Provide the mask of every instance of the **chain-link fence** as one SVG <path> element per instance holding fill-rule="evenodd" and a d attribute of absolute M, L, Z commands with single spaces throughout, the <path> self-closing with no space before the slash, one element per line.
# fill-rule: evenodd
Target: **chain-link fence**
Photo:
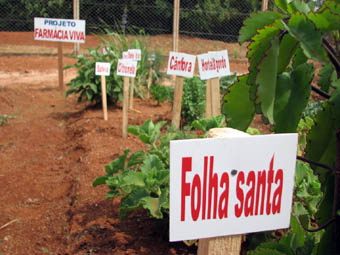
<path fill-rule="evenodd" d="M 173 0 L 100 0 L 79 0 L 80 19 L 86 20 L 87 32 L 97 32 L 106 25 L 117 28 L 129 31 L 142 29 L 148 34 L 171 34 L 173 30 Z M 180 10 L 179 33 L 191 36 L 230 42 L 237 41 L 238 34 L 243 22 L 252 12 L 261 10 L 261 0 L 181 0 L 180 3 Z M 73 19 L 73 0 L 0 0 L 0 31 L 33 31 L 33 17 L 45 17 Z M 268 3 L 270 8 L 271 2 Z"/>

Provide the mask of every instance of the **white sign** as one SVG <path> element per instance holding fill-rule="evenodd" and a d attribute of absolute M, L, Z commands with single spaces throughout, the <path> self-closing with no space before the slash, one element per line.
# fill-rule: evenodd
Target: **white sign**
<path fill-rule="evenodd" d="M 139 49 L 129 49 L 129 50 L 122 53 L 122 57 L 123 59 L 127 59 L 135 61 L 140 61 L 141 59 L 141 50 Z"/>
<path fill-rule="evenodd" d="M 68 42 L 73 42 L 85 43 L 85 20 L 58 19 L 50 18 L 34 18 L 34 39 L 37 40 L 51 41 Z"/>
<path fill-rule="evenodd" d="M 95 74 L 98 75 L 105 76 L 109 76 L 110 74 L 110 68 L 111 64 L 110 63 L 102 62 L 96 62 Z"/>
<path fill-rule="evenodd" d="M 168 63 L 167 75 L 174 75 L 186 77 L 190 78 L 193 77 L 195 66 L 195 64 L 196 56 L 183 53 L 171 52 L 170 53 Z"/>
<path fill-rule="evenodd" d="M 134 61 L 126 59 L 120 59 L 118 60 L 117 75 L 130 77 L 134 77 L 136 76 L 137 66 L 137 61 Z"/>
<path fill-rule="evenodd" d="M 205 80 L 230 75 L 230 69 L 228 55 L 228 50 L 223 50 L 225 51 L 211 52 L 204 54 L 198 55 L 198 63 L 200 75 L 201 80 Z"/>
<path fill-rule="evenodd" d="M 217 138 L 170 141 L 170 241 L 187 240 L 239 234 L 280 229 L 289 227 L 294 181 L 298 134 L 278 134 L 245 137 Z"/>

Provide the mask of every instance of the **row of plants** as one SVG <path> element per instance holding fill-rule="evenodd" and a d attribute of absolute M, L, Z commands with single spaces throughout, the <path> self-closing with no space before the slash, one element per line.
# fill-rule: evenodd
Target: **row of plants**
<path fill-rule="evenodd" d="M 339 231 L 333 223 L 338 220 L 340 215 L 334 186 L 339 185 L 339 176 L 336 172 L 336 134 L 340 127 L 340 53 L 338 49 L 340 25 L 340 0 L 328 0 L 323 2 L 321 8 L 315 8 L 311 2 L 275 0 L 277 11 L 255 13 L 245 21 L 239 37 L 241 43 L 250 42 L 248 47 L 249 73 L 236 78 L 233 84 L 226 87 L 226 94 L 223 99 L 223 119 L 196 119 L 188 130 L 199 128 L 204 131 L 215 126 L 228 126 L 244 131 L 248 130 L 256 115 L 260 115 L 265 124 L 269 125 L 271 133 L 282 133 L 299 132 L 298 158 L 303 161 L 297 161 L 295 179 L 291 229 L 247 235 L 246 247 L 249 254 L 276 254 L 335 254 L 338 250 L 338 239 Z M 186 139 L 196 137 L 193 132 L 174 130 L 171 126 L 164 130 L 164 122 L 154 124 L 149 120 L 140 127 L 134 126 L 129 128 L 129 132 L 137 136 L 150 147 L 147 151 L 134 152 L 130 156 L 128 151 L 106 166 L 106 175 L 95 179 L 94 186 L 106 184 L 109 188 L 108 197 L 122 196 L 120 207 L 122 216 L 126 216 L 131 211 L 143 208 L 149 211 L 151 217 L 167 220 L 168 209 L 169 161 L 169 140 L 174 139 Z M 323 99 L 317 103 L 312 101 L 312 91 Z M 318 87 L 312 84 L 318 74 Z M 199 87 L 198 82 L 192 79 L 193 86 Z M 321 66 L 321 71 L 317 72 L 314 66 Z M 326 170 L 319 164 L 326 165 Z M 196 110 L 189 107 L 189 111 Z"/>

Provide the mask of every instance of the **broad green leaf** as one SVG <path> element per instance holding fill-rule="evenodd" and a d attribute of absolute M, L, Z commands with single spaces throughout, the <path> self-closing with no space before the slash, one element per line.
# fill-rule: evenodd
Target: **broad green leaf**
<path fill-rule="evenodd" d="M 149 194 L 145 189 L 141 188 L 136 188 L 129 194 L 125 196 L 121 199 L 120 206 L 120 217 L 123 218 L 127 216 L 130 212 L 139 208 L 142 208 L 142 199 L 149 196 Z"/>
<path fill-rule="evenodd" d="M 120 187 L 123 191 L 123 192 L 127 192 L 125 191 L 124 191 L 124 187 L 127 187 L 128 189 L 131 188 L 126 186 L 140 187 L 144 187 L 145 186 L 145 182 L 144 181 L 146 177 L 144 173 L 143 172 L 129 171 L 122 177 L 121 183 L 121 187 Z"/>
<path fill-rule="evenodd" d="M 146 153 L 143 151 L 137 151 L 132 154 L 131 155 L 128 160 L 127 165 L 128 168 L 132 166 L 134 166 L 138 164 L 141 164 L 144 160 L 146 156 Z"/>
<path fill-rule="evenodd" d="M 266 243 L 261 243 L 259 246 L 259 248 L 270 249 L 280 252 L 287 255 L 296 255 L 294 254 L 293 254 L 291 249 L 290 248 L 290 247 L 280 243 L 276 242 L 264 242 Z"/>
<path fill-rule="evenodd" d="M 274 23 L 278 26 L 282 28 L 282 24 L 278 23 L 280 22 L 275 22 L 279 19 L 283 19 L 283 15 L 279 13 L 275 12 L 271 12 L 267 11 L 268 12 L 264 12 L 252 13 L 249 18 L 244 21 L 244 24 L 241 29 L 239 33 L 239 40 L 241 44 L 248 40 L 249 40 L 256 34 L 258 29 L 262 29 L 266 26 L 271 25 Z"/>
<path fill-rule="evenodd" d="M 265 55 L 262 60 L 257 67 L 258 71 L 256 79 L 257 91 L 256 93 L 258 97 L 257 96 L 256 103 L 261 105 L 261 109 L 264 116 L 271 122 L 269 123 L 274 123 L 274 101 L 276 92 L 277 74 L 278 59 L 279 49 L 279 40 L 280 39 L 276 38 L 271 41 L 271 46 L 265 53 Z"/>
<path fill-rule="evenodd" d="M 298 66 L 303 64 L 307 62 L 308 58 L 305 55 L 302 49 L 300 48 L 302 47 L 298 47 L 293 58 L 292 67 L 294 69 L 298 67 Z"/>
<path fill-rule="evenodd" d="M 275 98 L 274 111 L 275 131 L 278 133 L 284 133 L 295 132 L 297 127 L 303 111 L 308 103 L 309 97 L 311 90 L 310 84 L 314 75 L 313 64 L 304 64 L 293 70 L 292 74 L 284 73 L 278 77 Z"/>
<path fill-rule="evenodd" d="M 289 12 L 288 11 L 288 3 L 291 1 L 285 0 L 274 0 L 276 5 L 285 13 Z"/>
<path fill-rule="evenodd" d="M 128 132 L 134 135 L 138 136 L 140 132 L 140 127 L 138 126 L 133 125 L 129 125 L 128 128 Z"/>
<path fill-rule="evenodd" d="M 295 235 L 295 237 L 296 247 L 300 247 L 304 245 L 305 242 L 304 231 L 302 227 L 299 222 L 295 216 L 291 216 L 290 225 L 291 230 Z"/>
<path fill-rule="evenodd" d="M 335 245 L 333 241 L 334 232 L 335 224 L 331 224 L 328 228 L 327 226 L 325 233 L 323 234 L 319 244 L 318 243 L 317 251 L 317 255 L 333 254 L 335 255 L 336 253 L 335 249 Z"/>
<path fill-rule="evenodd" d="M 306 56 L 310 58 L 313 58 L 322 62 L 328 61 L 327 60 L 326 52 L 322 46 L 322 39 L 321 34 L 316 28 L 313 22 L 307 19 L 305 15 L 301 13 L 293 13 L 287 25 L 283 23 L 285 27 L 291 36 L 295 38 L 300 44 Z"/>
<path fill-rule="evenodd" d="M 95 84 L 91 83 L 89 85 L 92 90 L 94 93 L 98 93 L 98 88 Z"/>
<path fill-rule="evenodd" d="M 114 173 L 118 173 L 119 170 L 123 170 L 125 167 L 125 163 L 127 156 L 130 151 L 131 150 L 125 150 L 123 155 L 122 155 L 118 158 L 111 162 L 105 166 L 105 170 L 108 176 L 109 175 L 113 175 Z"/>
<path fill-rule="evenodd" d="M 149 172 L 150 171 L 154 168 L 158 170 L 162 170 L 164 169 L 164 165 L 161 160 L 160 160 L 158 156 L 151 154 L 147 156 L 143 162 L 143 165 L 141 167 L 141 171 L 145 173 Z"/>
<path fill-rule="evenodd" d="M 340 3 L 336 3 L 335 1 L 325 1 L 322 7 L 316 12 L 312 12 L 308 14 L 308 18 L 313 21 L 315 25 L 318 29 L 323 31 L 328 32 L 336 30 L 340 30 Z"/>
<path fill-rule="evenodd" d="M 164 189 L 161 194 L 161 196 L 156 198 L 148 196 L 149 197 L 145 197 L 142 199 L 143 205 L 143 207 L 148 210 L 152 216 L 159 219 L 163 218 L 162 208 L 169 208 L 168 195 L 168 190 L 166 189 Z"/>
<path fill-rule="evenodd" d="M 248 255 L 285 255 L 287 254 L 278 251 L 274 249 L 264 248 L 257 248 L 256 250 L 248 251 L 247 252 Z"/>
<path fill-rule="evenodd" d="M 282 39 L 280 43 L 279 57 L 278 62 L 278 73 L 281 73 L 285 71 L 291 60 L 293 55 L 294 55 L 298 45 L 298 43 L 291 35 L 287 34 L 285 34 Z"/>
<path fill-rule="evenodd" d="M 253 119 L 255 112 L 254 106 L 254 102 L 250 100 L 250 87 L 247 83 L 248 74 L 243 76 L 239 77 L 237 82 L 228 88 L 228 92 L 224 97 L 224 103 L 222 107 L 222 111 L 226 118 L 227 126 L 235 128 L 241 130 L 245 131 L 251 123 Z"/>
<path fill-rule="evenodd" d="M 265 56 L 267 51 L 271 48 L 271 41 L 279 35 L 280 31 L 277 27 L 269 26 L 262 29 L 258 30 L 258 32 L 252 39 L 253 41 L 249 44 L 248 49 L 247 55 L 250 63 L 249 69 L 250 73 L 249 72 L 247 83 L 250 85 L 255 85 L 255 81 L 258 70 L 258 66 Z M 256 93 L 256 86 L 252 86 L 250 95 L 252 99 L 256 98 L 255 91 Z"/>
<path fill-rule="evenodd" d="M 295 1 L 291 1 L 288 6 L 288 12 L 292 14 L 292 13 L 299 12 L 304 13 L 306 15 L 311 11 L 307 3 L 306 3 L 301 0 L 293 0 Z"/>
<path fill-rule="evenodd" d="M 331 86 L 331 84 L 336 78 L 336 73 L 334 67 L 331 63 L 329 63 L 323 67 L 319 72 L 318 74 L 319 76 L 318 84 L 322 90 L 326 92 L 328 94 Z"/>
<path fill-rule="evenodd" d="M 108 177 L 106 176 L 102 176 L 97 178 L 96 178 L 92 185 L 94 186 L 92 187 L 94 187 L 105 184 Z"/>

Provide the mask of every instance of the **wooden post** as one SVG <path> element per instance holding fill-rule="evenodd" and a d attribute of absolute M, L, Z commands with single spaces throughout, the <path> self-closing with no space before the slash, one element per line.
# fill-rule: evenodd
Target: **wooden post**
<path fill-rule="evenodd" d="M 80 15 L 79 6 L 79 0 L 73 0 L 73 17 L 74 19 L 79 20 Z M 77 43 L 74 43 L 74 53 L 77 54 L 79 53 L 79 45 L 81 44 Z"/>
<path fill-rule="evenodd" d="M 221 108 L 220 89 L 219 78 L 214 78 L 212 79 L 211 80 L 211 107 L 212 105 L 211 111 L 211 115 L 215 117 L 221 114 Z"/>
<path fill-rule="evenodd" d="M 152 67 L 150 67 L 148 79 L 147 88 L 147 99 L 150 99 L 150 89 L 152 82 Z"/>
<path fill-rule="evenodd" d="M 107 103 L 106 86 L 106 79 L 104 75 L 102 75 L 101 78 L 101 83 L 102 99 L 102 104 L 103 108 L 104 120 L 106 121 L 108 120 Z"/>
<path fill-rule="evenodd" d="M 63 74 L 63 51 L 62 42 L 58 42 L 58 73 L 59 87 L 62 92 L 64 91 L 64 87 Z"/>
<path fill-rule="evenodd" d="M 178 129 L 180 126 L 181 112 L 182 98 L 183 88 L 184 78 L 182 77 L 177 76 L 176 79 L 174 95 L 174 101 L 172 115 L 172 122 Z"/>
<path fill-rule="evenodd" d="M 212 238 L 200 239 L 198 245 L 198 255 L 240 255 L 243 236 L 241 235 L 235 235 L 233 236 L 227 236 Z M 235 129 L 229 128 L 215 128 L 208 131 L 208 138 L 217 138 L 236 137 L 249 136 L 249 134 L 243 132 Z"/>
<path fill-rule="evenodd" d="M 174 52 L 178 52 L 179 48 L 179 26 L 180 8 L 180 0 L 174 0 L 174 5 L 173 24 L 173 50 Z M 172 83 L 174 84 L 176 81 L 176 76 L 173 75 L 172 78 Z"/>
<path fill-rule="evenodd" d="M 129 96 L 129 79 L 128 77 L 124 77 L 123 97 L 123 110 L 122 133 L 122 137 L 125 138 L 127 137 L 128 118 Z"/>
<path fill-rule="evenodd" d="M 135 79 L 136 78 L 132 77 L 128 80 L 130 80 L 130 92 L 129 107 L 130 110 L 133 110 L 134 106 L 133 107 L 134 101 L 133 103 L 134 99 L 134 93 Z"/>
<path fill-rule="evenodd" d="M 212 106 L 211 99 L 212 101 L 211 92 L 211 79 L 208 79 L 206 82 L 206 111 L 205 116 L 206 118 L 210 118 L 212 113 Z"/>
<path fill-rule="evenodd" d="M 268 0 L 262 0 L 262 11 L 267 11 L 268 7 Z"/>

